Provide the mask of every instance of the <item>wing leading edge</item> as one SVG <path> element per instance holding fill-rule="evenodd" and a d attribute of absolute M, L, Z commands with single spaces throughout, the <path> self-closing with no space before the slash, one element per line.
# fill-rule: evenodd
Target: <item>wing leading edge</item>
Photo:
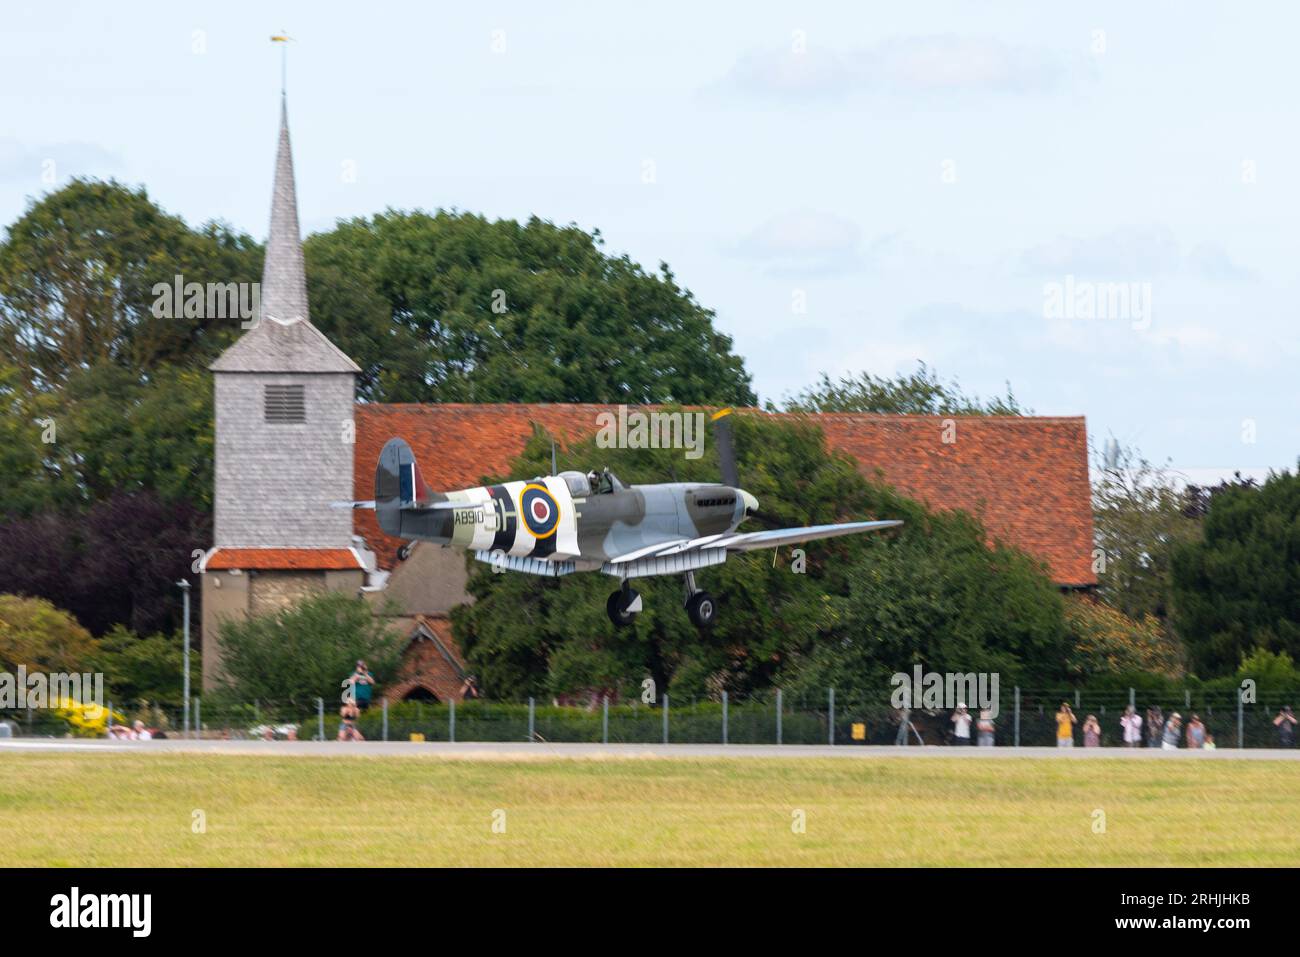
<path fill-rule="evenodd" d="M 777 529 L 754 532 L 717 534 L 689 540 L 681 539 L 645 547 L 611 560 L 609 564 L 616 565 L 651 558 L 659 558 L 702 550 L 724 549 L 729 552 L 741 552 L 886 529 L 904 524 L 901 520 L 880 520 Z"/>

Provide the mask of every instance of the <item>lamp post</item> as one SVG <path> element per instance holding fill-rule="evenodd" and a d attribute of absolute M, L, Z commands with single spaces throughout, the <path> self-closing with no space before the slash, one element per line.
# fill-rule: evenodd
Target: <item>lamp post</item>
<path fill-rule="evenodd" d="M 183 600 L 183 632 L 184 636 L 183 651 L 183 733 L 184 737 L 189 737 L 190 705 L 190 594 L 191 584 L 183 579 L 177 582 L 177 586 L 182 590 Z"/>

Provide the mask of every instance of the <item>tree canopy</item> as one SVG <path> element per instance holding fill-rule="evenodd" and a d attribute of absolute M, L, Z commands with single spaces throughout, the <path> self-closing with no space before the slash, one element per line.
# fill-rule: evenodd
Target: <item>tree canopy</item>
<path fill-rule="evenodd" d="M 33 671 L 80 672 L 96 647 L 93 638 L 74 617 L 45 599 L 0 593 L 0 670 L 13 672 L 21 665 Z"/>
<path fill-rule="evenodd" d="M 363 658 L 379 682 L 391 681 L 396 673 L 404 639 L 381 617 L 375 616 L 365 599 L 336 592 L 323 592 L 277 612 L 225 621 L 220 625 L 224 690 L 244 701 L 259 700 L 300 707 L 312 705 L 319 696 L 328 703 L 339 701 L 341 682 L 352 673 L 356 661 Z"/>
<path fill-rule="evenodd" d="M 934 415 L 1030 415 L 1033 411 L 1020 405 L 1008 383 L 1006 396 L 984 399 L 964 394 L 955 381 L 945 381 L 921 361 L 916 371 L 900 374 L 893 378 L 878 377 L 866 372 L 833 379 L 823 372 L 817 383 L 785 399 L 784 410 L 798 412 L 851 412 L 887 414 Z"/>
<path fill-rule="evenodd" d="M 1172 554 L 1179 544 L 1198 538 L 1200 531 L 1196 518 L 1188 513 L 1187 492 L 1169 471 L 1147 461 L 1136 449 L 1116 445 L 1114 455 L 1098 454 L 1094 456 L 1095 479 L 1092 486 L 1095 543 L 1104 555 L 1104 567 L 1099 570 L 1097 591 L 1100 599 L 1130 618 L 1140 620 L 1152 615 L 1163 627 L 1169 615 Z"/>
<path fill-rule="evenodd" d="M 1262 485 L 1230 484 L 1210 498 L 1203 524 L 1203 537 L 1180 545 L 1172 555 L 1174 621 L 1199 675 L 1231 673 L 1255 648 L 1288 654 L 1293 660 L 1300 656 L 1300 475 L 1285 472 L 1272 474 Z"/>
<path fill-rule="evenodd" d="M 154 204 L 143 188 L 133 189 L 116 182 L 77 179 L 34 202 L 8 230 L 0 247 L 0 354 L 24 373 L 30 389 L 58 389 L 78 370 L 108 362 L 141 379 L 167 363 L 196 364 L 211 358 L 238 336 L 239 320 L 211 316 L 155 316 L 156 283 L 172 284 L 178 274 L 188 282 L 256 282 L 260 277 L 262 250 L 251 238 L 216 222 L 194 229 Z"/>
<path fill-rule="evenodd" d="M 363 367 L 362 393 L 376 401 L 550 402 L 754 404 L 748 376 L 728 337 L 714 330 L 714 315 L 678 284 L 666 263 L 653 275 L 625 256 L 607 255 L 600 234 L 532 218 L 524 223 L 444 210 L 434 213 L 393 211 L 341 222 L 305 243 L 314 323 Z"/>

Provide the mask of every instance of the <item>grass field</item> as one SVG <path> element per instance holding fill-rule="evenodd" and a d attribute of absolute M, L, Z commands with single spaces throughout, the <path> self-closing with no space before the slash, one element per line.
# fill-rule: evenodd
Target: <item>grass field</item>
<path fill-rule="evenodd" d="M 460 760 L 378 757 L 344 758 L 49 753 L 0 755 L 0 866 L 467 865 L 1040 865 L 1045 866 L 1300 865 L 1300 764 L 1261 761 L 700 759 Z M 494 811 L 504 811 L 505 833 L 492 832 Z M 806 833 L 792 831 L 795 810 L 806 816 Z M 192 830 L 195 810 L 206 817 L 206 834 Z M 1105 833 L 1094 833 L 1097 810 L 1105 813 Z"/>

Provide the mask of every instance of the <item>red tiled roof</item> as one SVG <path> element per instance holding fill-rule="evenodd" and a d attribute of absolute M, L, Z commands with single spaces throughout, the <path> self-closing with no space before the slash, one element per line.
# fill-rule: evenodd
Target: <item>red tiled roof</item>
<path fill-rule="evenodd" d="M 224 570 L 231 569 L 254 570 L 355 570 L 364 568 L 356 555 L 351 549 L 343 548 L 220 548 L 207 558 L 204 566 L 206 570 Z"/>
<path fill-rule="evenodd" d="M 955 416 L 956 442 L 944 443 L 944 417 L 828 413 L 810 416 L 826 435 L 828 446 L 853 456 L 866 476 L 879 477 L 907 495 L 938 509 L 965 509 L 981 518 L 991 538 L 1015 545 L 1045 562 L 1057 584 L 1079 586 L 1097 583 L 1091 567 L 1093 536 L 1085 420 L 1081 417 Z M 485 475 L 504 474 L 527 442 L 534 422 L 563 441 L 583 439 L 597 431 L 596 415 L 617 407 L 592 404 L 473 405 L 459 404 L 359 404 L 356 410 L 355 487 L 357 499 L 373 496 L 373 470 L 383 443 L 396 436 L 410 443 L 426 482 L 437 491 L 475 486 Z M 354 528 L 378 554 L 380 567 L 392 568 L 399 542 L 381 533 L 372 513 L 358 511 Z"/>

